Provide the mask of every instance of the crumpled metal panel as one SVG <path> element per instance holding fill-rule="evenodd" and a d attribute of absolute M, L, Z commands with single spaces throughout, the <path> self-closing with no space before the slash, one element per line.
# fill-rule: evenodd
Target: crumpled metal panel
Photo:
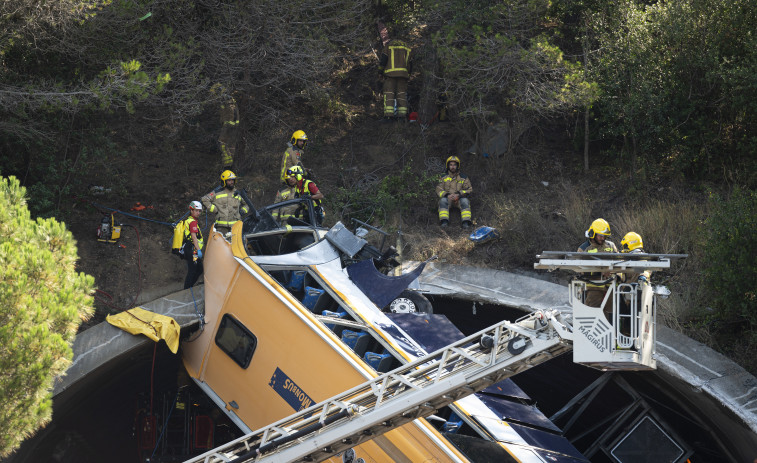
<path fill-rule="evenodd" d="M 354 257 L 367 243 L 367 241 L 356 236 L 345 227 L 341 222 L 337 222 L 326 234 L 325 238 L 337 248 L 346 254 L 350 257 Z"/>

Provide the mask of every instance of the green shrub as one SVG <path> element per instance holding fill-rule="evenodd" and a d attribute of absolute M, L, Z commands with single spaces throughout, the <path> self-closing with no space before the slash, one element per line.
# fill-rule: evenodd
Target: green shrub
<path fill-rule="evenodd" d="M 0 415 L 0 457 L 5 456 L 17 448 L 20 442 L 50 420 L 52 409 L 52 395 L 53 379 L 64 372 L 70 363 L 72 356 L 71 344 L 81 322 L 93 313 L 91 292 L 95 283 L 92 277 L 75 271 L 77 251 L 72 235 L 63 224 L 52 218 L 32 220 L 26 205 L 26 192 L 15 177 L 0 178 L 0 401 L 3 405 Z"/>
<path fill-rule="evenodd" d="M 711 198 L 711 215 L 707 221 L 709 236 L 705 245 L 706 265 L 704 271 L 706 277 L 705 282 L 718 317 L 726 321 L 745 321 L 753 328 L 757 327 L 757 243 L 757 194 L 753 191 L 737 189 L 727 199 L 715 194 Z"/>
<path fill-rule="evenodd" d="M 339 187 L 330 198 L 336 219 L 347 223 L 353 218 L 369 223 L 378 220 L 382 225 L 386 225 L 390 218 L 396 214 L 400 214 L 412 207 L 424 203 L 435 204 L 432 200 L 434 188 L 439 180 L 439 176 L 426 173 L 419 174 L 412 169 L 413 164 L 409 163 L 396 174 L 387 176 L 372 185 L 349 185 L 345 187 Z"/>

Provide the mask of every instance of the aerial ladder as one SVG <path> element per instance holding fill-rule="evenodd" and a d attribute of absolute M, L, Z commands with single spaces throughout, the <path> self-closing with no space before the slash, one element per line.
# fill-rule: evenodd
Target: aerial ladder
<path fill-rule="evenodd" d="M 620 284 L 611 287 L 604 302 L 627 298 L 632 290 L 641 293 L 633 297 L 634 304 L 652 304 L 647 309 L 640 305 L 642 313 L 627 317 L 645 325 L 650 319 L 653 325 L 624 334 L 609 325 L 606 333 L 597 327 L 609 324 L 601 308 L 585 306 L 581 300 L 582 281 L 570 284 L 573 317 L 554 309 L 536 311 L 513 322 L 501 322 L 277 422 L 255 431 L 187 461 L 186 463 L 319 462 L 416 419 L 429 416 L 449 404 L 573 349 L 574 361 L 600 369 L 633 370 L 654 369 L 654 292 L 652 287 L 637 288 Z M 535 267 L 548 269 L 567 268 L 582 272 L 597 271 L 618 272 L 669 269 L 671 255 L 628 259 L 628 255 L 574 256 L 570 253 L 544 253 Z M 608 341 L 595 342 L 596 336 L 610 336 Z M 633 264 L 620 263 L 618 256 Z M 580 325 L 576 331 L 573 326 L 576 320 Z M 631 333 L 637 333 L 637 339 L 631 339 Z M 619 340 L 623 345 L 612 345 Z"/>

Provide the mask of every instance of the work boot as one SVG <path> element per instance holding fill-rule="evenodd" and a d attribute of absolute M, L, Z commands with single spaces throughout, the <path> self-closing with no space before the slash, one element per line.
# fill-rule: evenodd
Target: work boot
<path fill-rule="evenodd" d="M 446 219 L 444 219 L 440 221 L 440 226 L 443 228 L 448 227 L 449 221 Z"/>
<path fill-rule="evenodd" d="M 468 229 L 472 226 L 472 222 L 467 220 L 462 222 L 462 228 L 464 229 Z"/>

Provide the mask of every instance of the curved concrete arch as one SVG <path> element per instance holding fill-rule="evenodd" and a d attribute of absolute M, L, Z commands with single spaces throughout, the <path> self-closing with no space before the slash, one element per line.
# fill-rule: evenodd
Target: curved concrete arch
<path fill-rule="evenodd" d="M 752 458 L 757 457 L 757 412 L 757 378 L 729 359 L 706 346 L 682 334 L 664 326 L 658 325 L 657 338 L 657 377 L 674 390 L 703 416 L 710 420 L 722 435 L 741 446 L 743 453 L 753 453 Z M 567 287 L 537 278 L 497 270 L 436 263 L 430 263 L 419 278 L 420 290 L 429 295 L 446 296 L 478 302 L 507 306 L 527 311 L 552 308 L 567 312 L 571 311 L 568 299 Z"/>

